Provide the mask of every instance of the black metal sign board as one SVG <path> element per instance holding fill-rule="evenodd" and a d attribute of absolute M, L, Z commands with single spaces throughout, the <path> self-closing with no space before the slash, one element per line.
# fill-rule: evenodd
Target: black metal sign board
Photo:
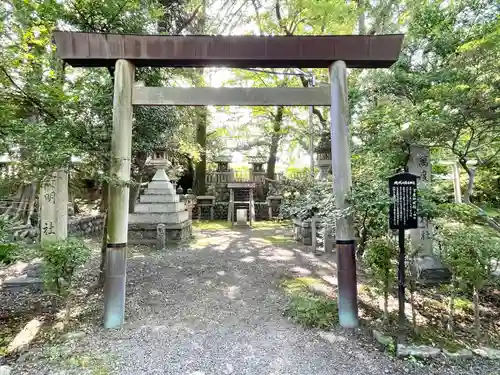
<path fill-rule="evenodd" d="M 392 201 L 389 212 L 389 223 L 390 229 L 413 229 L 418 228 L 417 205 L 417 176 L 410 173 L 404 172 L 395 175 L 389 178 L 389 190 Z"/>

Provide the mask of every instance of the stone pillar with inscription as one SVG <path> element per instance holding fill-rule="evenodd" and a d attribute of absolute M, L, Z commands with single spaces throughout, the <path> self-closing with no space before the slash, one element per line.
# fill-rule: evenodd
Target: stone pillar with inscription
<path fill-rule="evenodd" d="M 420 189 L 430 184 L 431 180 L 431 162 L 429 149 L 425 147 L 415 145 L 410 147 L 410 157 L 408 165 L 410 173 L 417 175 L 417 182 Z M 432 224 L 428 222 L 425 218 L 419 217 L 418 222 L 418 229 L 411 230 L 411 239 L 412 247 L 417 250 L 421 255 L 429 255 L 433 253 L 433 231 Z"/>
<path fill-rule="evenodd" d="M 46 179 L 42 181 L 40 192 L 40 243 L 45 243 L 49 241 L 63 240 L 67 238 L 68 204 L 68 175 L 65 170 L 61 169 L 56 172 L 54 172 Z"/>

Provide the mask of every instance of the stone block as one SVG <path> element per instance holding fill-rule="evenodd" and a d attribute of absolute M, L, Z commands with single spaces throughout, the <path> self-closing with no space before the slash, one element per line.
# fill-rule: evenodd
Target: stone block
<path fill-rule="evenodd" d="M 189 215 L 187 211 L 181 211 L 183 212 L 161 213 L 135 213 L 129 214 L 129 223 L 132 224 L 142 223 L 147 224 L 170 223 L 181 223 L 189 220 Z"/>
<path fill-rule="evenodd" d="M 238 209 L 237 208 L 236 213 L 237 224 L 239 224 L 243 225 L 247 223 L 247 209 Z"/>
<path fill-rule="evenodd" d="M 152 194 L 148 194 L 146 190 L 146 194 L 141 195 L 139 199 L 140 203 L 159 203 L 176 202 L 180 202 L 180 197 L 177 195 L 172 195 Z"/>
<path fill-rule="evenodd" d="M 500 360 L 500 350 L 488 347 L 483 346 L 472 350 L 474 354 L 475 354 L 481 357 L 494 360 Z"/>
<path fill-rule="evenodd" d="M 158 224 L 157 227 L 157 238 L 156 236 L 157 242 L 157 249 L 160 250 L 164 250 L 166 247 L 166 225 L 164 224 Z"/>
<path fill-rule="evenodd" d="M 129 244 L 139 244 L 157 246 L 158 225 L 154 223 L 138 223 L 129 225 Z M 178 242 L 187 240 L 192 237 L 192 223 L 190 219 L 181 223 L 175 224 L 165 224 L 165 241 L 167 245 L 170 242 Z"/>
<path fill-rule="evenodd" d="M 384 346 L 387 346 L 394 342 L 394 340 L 391 336 L 387 336 L 377 330 L 373 330 L 373 338 L 379 343 Z"/>
<path fill-rule="evenodd" d="M 473 358 L 473 352 L 467 349 L 461 349 L 455 352 L 451 352 L 445 349 L 443 349 L 443 354 L 444 354 L 448 357 L 454 359 L 469 359 Z"/>
<path fill-rule="evenodd" d="M 417 257 L 411 262 L 410 269 L 411 274 L 417 283 L 424 285 L 436 285 L 450 282 L 452 275 L 450 269 L 444 265 L 435 255 L 423 255 Z"/>
<path fill-rule="evenodd" d="M 441 354 L 441 350 L 442 349 L 424 345 L 409 345 L 397 344 L 397 357 L 407 357 L 411 356 L 417 358 L 433 358 L 438 356 Z"/>
<path fill-rule="evenodd" d="M 160 203 L 154 202 L 156 203 L 140 203 L 135 206 L 134 213 L 164 213 L 179 212 L 185 210 L 185 204 L 181 202 L 168 202 Z"/>

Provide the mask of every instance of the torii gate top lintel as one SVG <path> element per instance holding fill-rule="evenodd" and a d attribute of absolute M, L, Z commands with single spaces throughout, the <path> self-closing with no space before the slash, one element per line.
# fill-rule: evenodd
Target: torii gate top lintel
<path fill-rule="evenodd" d="M 76 67 L 103 67 L 114 66 L 116 60 L 123 59 L 131 61 L 138 67 L 150 66 L 155 67 L 195 67 L 218 66 L 238 68 L 285 68 L 289 67 L 304 68 L 328 68 L 334 61 L 343 60 L 349 68 L 388 68 L 398 59 L 404 35 L 400 34 L 384 35 L 340 35 L 302 36 L 215 36 L 201 35 L 195 36 L 143 35 L 73 32 L 55 31 L 54 37 L 59 57 L 69 64 Z"/>

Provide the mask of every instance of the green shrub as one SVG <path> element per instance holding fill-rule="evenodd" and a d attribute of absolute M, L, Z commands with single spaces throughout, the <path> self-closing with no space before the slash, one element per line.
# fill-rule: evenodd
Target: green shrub
<path fill-rule="evenodd" d="M 70 306 L 71 296 L 73 289 L 73 279 L 77 268 L 81 266 L 90 258 L 91 250 L 87 247 L 83 241 L 75 238 L 68 238 L 70 239 L 44 244 L 41 248 L 41 253 L 44 261 L 43 274 L 44 282 L 47 289 L 56 293 L 66 300 L 66 308 L 64 321 L 67 324 L 70 318 Z"/>
<path fill-rule="evenodd" d="M 468 224 L 453 224 L 451 225 L 443 225 L 439 230 L 437 238 L 439 243 L 443 258 L 450 267 L 453 273 L 452 294 L 450 305 L 450 320 L 453 321 L 453 313 L 455 306 L 454 296 L 457 289 L 473 295 L 474 323 L 476 334 L 479 338 L 481 329 L 480 322 L 480 294 L 484 287 L 494 280 L 492 273 L 497 262 L 500 258 L 500 239 L 497 233 L 488 228 L 480 226 Z"/>
<path fill-rule="evenodd" d="M 447 203 L 439 205 L 440 214 L 438 216 L 447 222 L 451 221 L 466 224 L 476 224 L 483 223 L 483 220 L 480 216 L 477 208 L 467 204 L 453 203 Z"/>
<path fill-rule="evenodd" d="M 16 259 L 16 255 L 18 251 L 18 244 L 14 243 L 9 239 L 8 226 L 8 222 L 0 218 L 0 263 L 9 264 L 13 263 Z"/>
<path fill-rule="evenodd" d="M 314 208 L 317 210 L 316 215 L 318 219 L 335 225 L 335 219 L 343 213 L 336 210 L 331 181 L 321 181 L 305 179 L 288 184 L 284 183 L 282 189 L 282 203 L 280 209 L 281 215 L 285 218 L 293 217 L 302 220 L 310 219 Z"/>
<path fill-rule="evenodd" d="M 294 322 L 308 328 L 317 328 L 326 329 L 330 328 L 338 322 L 338 309 L 336 300 L 332 300 L 325 297 L 314 295 L 310 293 L 300 293 L 292 296 L 290 301 L 285 310 L 285 315 L 289 317 Z"/>
<path fill-rule="evenodd" d="M 18 245 L 14 243 L 0 243 L 0 263 L 9 264 L 15 262 L 18 248 Z"/>
<path fill-rule="evenodd" d="M 397 266 L 396 261 L 398 253 L 398 245 L 395 240 L 387 236 L 382 237 L 373 238 L 368 241 L 366 249 L 363 255 L 363 261 L 374 280 L 377 288 L 383 292 L 384 296 L 384 320 L 387 321 L 388 317 L 388 299 L 390 289 L 396 278 L 396 274 Z"/>
<path fill-rule="evenodd" d="M 81 266 L 90 258 L 91 250 L 87 247 L 83 241 L 75 238 L 70 238 L 66 240 L 47 243 L 41 247 L 41 252 L 44 262 L 43 274 L 45 284 L 48 289 L 56 292 L 61 295 L 68 294 L 71 288 L 74 274 L 77 268 Z"/>

